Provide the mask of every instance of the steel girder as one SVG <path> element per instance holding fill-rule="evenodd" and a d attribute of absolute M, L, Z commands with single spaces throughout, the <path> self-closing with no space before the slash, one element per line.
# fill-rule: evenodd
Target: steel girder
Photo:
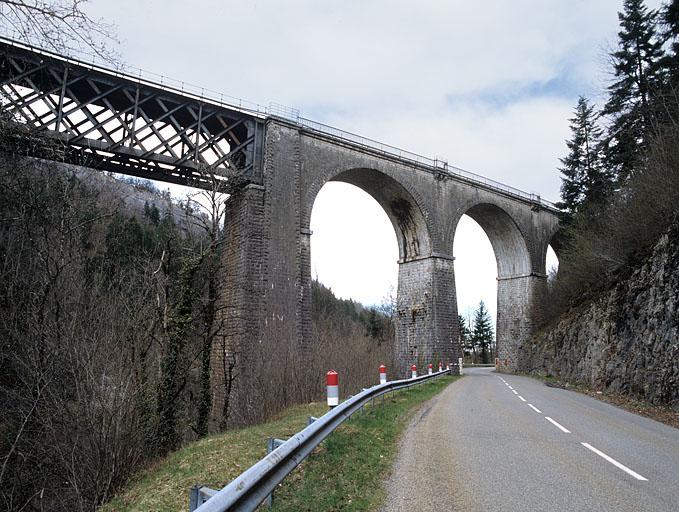
<path fill-rule="evenodd" d="M 261 183 L 261 165 L 264 121 L 261 115 L 177 90 L 124 74 L 33 48 L 8 40 L 0 39 L 0 100 L 4 120 L 21 123 L 66 143 L 69 161 L 103 170 L 200 188 L 212 186 L 209 176 L 217 176 L 224 190 L 230 190 L 248 183 Z"/>

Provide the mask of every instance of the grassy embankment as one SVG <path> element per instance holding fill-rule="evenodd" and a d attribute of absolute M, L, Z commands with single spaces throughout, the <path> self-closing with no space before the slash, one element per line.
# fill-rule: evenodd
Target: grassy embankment
<path fill-rule="evenodd" d="M 380 398 L 374 407 L 368 407 L 340 427 L 303 463 L 286 479 L 276 492 L 273 511 L 372 510 L 377 509 L 384 498 L 382 483 L 389 471 L 397 451 L 398 439 L 418 405 L 434 396 L 457 378 L 444 377 L 385 398 L 384 405 Z M 263 424 L 215 435 L 186 446 L 144 471 L 102 510 L 107 511 L 187 511 L 189 487 L 199 483 L 219 489 L 265 455 L 267 437 L 285 438 L 299 431 L 305 426 L 308 415 L 321 416 L 327 409 L 323 403 L 315 403 L 289 409 L 273 420 Z"/>

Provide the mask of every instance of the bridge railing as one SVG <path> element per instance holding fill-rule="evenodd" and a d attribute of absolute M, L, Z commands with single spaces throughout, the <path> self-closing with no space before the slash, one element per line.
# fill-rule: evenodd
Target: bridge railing
<path fill-rule="evenodd" d="M 428 157 L 387 144 L 366 137 L 299 116 L 297 123 L 306 128 L 332 137 L 375 150 L 384 154 L 398 157 L 399 159 L 411 161 L 417 164 L 429 167 L 444 173 L 512 195 L 555 209 L 555 204 L 541 198 L 538 194 L 530 193 L 480 175 L 449 164 L 446 160 Z"/>
<path fill-rule="evenodd" d="M 199 99 L 227 108 L 245 112 L 255 116 L 264 117 L 269 114 L 269 108 L 263 105 L 181 80 L 170 77 L 124 63 L 116 63 L 108 62 L 96 55 L 79 52 L 77 56 L 62 55 L 53 51 L 22 42 L 18 39 L 16 31 L 10 31 L 0 27 L 0 42 L 30 51 L 58 61 L 72 64 L 112 76 L 151 86 L 158 89 L 192 98 Z"/>
<path fill-rule="evenodd" d="M 389 392 L 408 388 L 451 373 L 451 369 L 414 378 L 388 382 L 368 388 L 340 404 L 283 443 L 276 449 L 248 469 L 226 486 L 214 494 L 194 511 L 199 512 L 253 511 L 272 493 L 278 484 L 342 423 L 372 400 Z"/>
<path fill-rule="evenodd" d="M 93 70 L 140 83 L 178 94 L 213 103 L 225 108 L 241 111 L 260 118 L 271 116 L 281 117 L 302 127 L 354 144 L 427 167 L 439 172 L 450 175 L 556 210 L 555 204 L 541 198 L 538 194 L 530 193 L 449 164 L 446 160 L 428 157 L 300 116 L 300 111 L 277 103 L 270 103 L 266 106 L 183 81 L 124 64 L 118 65 L 116 69 L 111 69 L 112 64 L 105 62 L 95 55 L 79 55 L 75 57 L 65 56 L 18 41 L 16 33 L 0 28 L 0 41 L 56 59 L 87 67 Z"/>

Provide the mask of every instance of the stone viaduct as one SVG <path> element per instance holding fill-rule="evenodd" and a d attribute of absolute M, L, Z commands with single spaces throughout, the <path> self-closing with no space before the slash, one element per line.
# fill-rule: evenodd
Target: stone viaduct
<path fill-rule="evenodd" d="M 453 239 L 461 215 L 468 214 L 486 231 L 496 255 L 498 275 L 497 341 L 501 370 L 518 370 L 517 349 L 532 333 L 530 306 L 546 280 L 545 265 L 547 248 L 558 228 L 557 213 L 535 198 L 523 197 L 432 166 L 424 165 L 373 148 L 280 119 L 269 119 L 266 123 L 263 152 L 263 184 L 248 185 L 228 199 L 226 252 L 223 263 L 227 324 L 236 327 L 228 334 L 230 346 L 257 348 L 277 339 L 294 340 L 301 355 L 312 341 L 311 332 L 310 218 L 316 195 L 327 181 L 340 181 L 355 185 L 371 195 L 382 207 L 390 219 L 398 239 L 399 261 L 396 320 L 398 375 L 404 377 L 410 364 L 440 360 L 456 362 L 460 354 L 454 270 Z"/>
<path fill-rule="evenodd" d="M 453 241 L 460 216 L 467 214 L 480 224 L 490 239 L 497 261 L 498 283 L 496 334 L 501 370 L 519 370 L 518 347 L 532 334 L 531 307 L 545 281 L 546 248 L 558 230 L 558 212 L 538 197 L 434 161 L 294 116 L 273 115 L 275 110 L 228 100 L 179 83 L 172 85 L 94 65 L 0 38 L 0 91 L 3 119 L 26 124 L 66 144 L 66 162 L 177 184 L 209 188 L 215 181 L 204 177 L 207 169 L 229 195 L 226 205 L 222 309 L 226 335 L 213 349 L 214 421 L 220 421 L 233 372 L 239 373 L 237 401 L 245 409 L 256 406 L 258 382 L 273 367 L 280 374 L 278 385 L 283 394 L 297 385 L 290 358 L 302 361 L 313 341 L 311 328 L 310 217 L 317 193 L 329 180 L 350 183 L 370 194 L 388 214 L 398 239 L 399 265 L 396 322 L 397 376 L 405 376 L 408 365 L 439 360 L 456 362 L 460 354 L 455 287 Z"/>

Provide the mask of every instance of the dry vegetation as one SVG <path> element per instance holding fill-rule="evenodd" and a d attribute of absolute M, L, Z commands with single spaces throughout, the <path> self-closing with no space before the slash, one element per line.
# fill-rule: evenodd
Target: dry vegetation
<path fill-rule="evenodd" d="M 671 123 L 658 130 L 646 154 L 641 168 L 630 178 L 628 183 L 605 203 L 591 206 L 587 211 L 579 213 L 561 235 L 558 254 L 560 266 L 556 279 L 551 279 L 546 300 L 539 301 L 541 305 L 539 316 L 542 325 L 552 322 L 571 307 L 593 298 L 619 279 L 647 254 L 653 245 L 679 215 L 679 123 Z"/>
<path fill-rule="evenodd" d="M 157 458 L 206 434 L 211 401 L 209 352 L 225 326 L 219 324 L 214 278 L 221 248 L 219 208 L 205 217 L 188 208 L 163 209 L 151 204 L 136 212 L 119 195 L 85 173 L 69 174 L 55 164 L 18 159 L 4 153 L 0 168 L 0 340 L 0 510 L 92 510 L 106 502 L 129 477 Z M 279 363 L 281 354 L 258 353 L 256 364 L 249 370 L 263 377 L 254 383 L 268 402 L 258 404 L 269 416 L 286 406 L 322 396 L 324 371 L 334 367 L 342 376 L 343 395 L 375 383 L 380 362 L 390 366 L 394 335 L 389 316 L 349 301 L 338 301 L 328 289 L 314 283 L 313 340 L 307 363 L 301 366 L 291 345 L 285 355 L 296 378 L 287 380 L 288 390 L 278 380 L 264 379 L 266 366 Z M 157 204 L 165 204 L 167 199 L 159 196 Z"/>

